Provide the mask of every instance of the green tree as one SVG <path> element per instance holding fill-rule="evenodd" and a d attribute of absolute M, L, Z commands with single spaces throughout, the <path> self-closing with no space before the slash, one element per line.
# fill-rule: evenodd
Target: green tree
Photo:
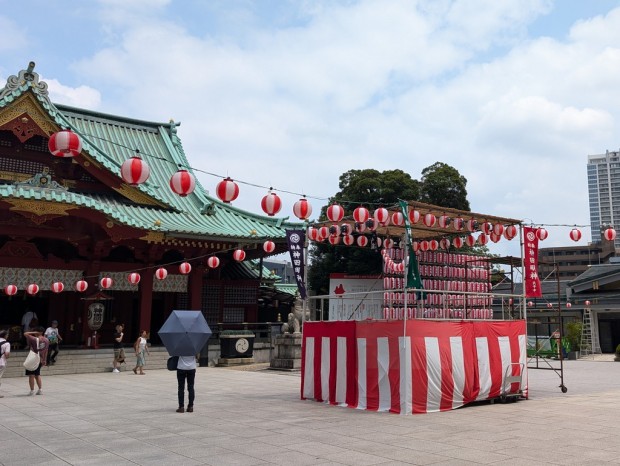
<path fill-rule="evenodd" d="M 467 179 L 463 176 L 453 167 L 444 163 L 437 162 L 422 171 L 422 177 L 420 183 L 420 201 L 427 203 L 466 211 L 470 211 L 470 207 L 467 197 L 467 191 L 466 189 Z"/>

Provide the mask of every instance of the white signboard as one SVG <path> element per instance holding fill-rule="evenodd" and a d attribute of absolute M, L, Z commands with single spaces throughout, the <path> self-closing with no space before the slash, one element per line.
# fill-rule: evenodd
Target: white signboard
<path fill-rule="evenodd" d="M 369 318 L 376 319 L 383 319 L 383 279 L 379 276 L 360 276 L 340 274 L 330 274 L 329 320 L 364 320 Z"/>

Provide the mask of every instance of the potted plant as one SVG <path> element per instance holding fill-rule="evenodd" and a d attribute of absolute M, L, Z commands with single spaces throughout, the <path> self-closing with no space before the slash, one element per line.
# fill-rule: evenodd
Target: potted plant
<path fill-rule="evenodd" d="M 568 353 L 568 360 L 575 360 L 577 359 L 580 348 L 582 329 L 582 323 L 578 321 L 570 321 L 566 326 L 566 338 L 570 346 L 570 350 Z"/>
<path fill-rule="evenodd" d="M 620 344 L 616 347 L 614 361 L 620 361 Z"/>
<path fill-rule="evenodd" d="M 253 347 L 255 335 L 252 331 L 240 329 L 241 330 L 225 330 L 220 333 L 220 348 L 221 358 L 251 358 L 253 355 Z"/>

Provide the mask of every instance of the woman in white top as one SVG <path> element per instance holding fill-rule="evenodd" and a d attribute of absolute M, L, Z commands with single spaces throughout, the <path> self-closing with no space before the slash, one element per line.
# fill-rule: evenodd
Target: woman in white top
<path fill-rule="evenodd" d="M 136 354 L 137 360 L 136 365 L 133 370 L 134 374 L 138 374 L 138 369 L 140 375 L 144 375 L 143 369 L 145 365 L 145 355 L 150 353 L 147 346 L 147 338 L 148 332 L 144 329 L 134 344 L 134 349 Z"/>
<path fill-rule="evenodd" d="M 1 379 L 6 367 L 7 359 L 9 358 L 11 350 L 11 344 L 5 339 L 8 335 L 8 331 L 3 328 L 0 332 L 0 385 L 1 383 Z M 0 398 L 4 398 L 2 394 L 0 394 Z"/>
<path fill-rule="evenodd" d="M 192 413 L 195 395 L 194 389 L 194 385 L 196 370 L 196 355 L 190 356 L 179 356 L 178 360 L 177 369 L 178 393 L 178 408 L 175 412 L 184 413 L 184 402 L 185 380 L 187 380 L 188 400 L 187 412 Z"/>

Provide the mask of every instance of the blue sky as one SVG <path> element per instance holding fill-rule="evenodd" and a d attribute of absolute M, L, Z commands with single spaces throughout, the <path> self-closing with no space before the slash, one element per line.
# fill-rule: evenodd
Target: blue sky
<path fill-rule="evenodd" d="M 419 179 L 422 169 L 440 160 L 455 167 L 467 178 L 472 211 L 522 219 L 537 224 L 588 225 L 586 155 L 620 149 L 620 1 L 482 0 L 203 1 L 175 0 L 30 1 L 27 8 L 14 1 L 0 0 L 0 82 L 34 61 L 55 102 L 151 121 L 181 121 L 179 133 L 190 161 L 196 168 L 242 181 L 326 199 L 338 190 L 338 176 L 350 169 L 402 169 Z M 242 185 L 237 206 L 257 213 L 264 189 Z M 569 227 L 551 227 L 546 246 L 568 244 Z M 290 207 L 299 196 L 283 193 L 283 215 L 292 215 Z M 213 191 L 218 178 L 201 173 L 200 180 L 206 188 Z M 496 252 L 518 254 L 517 244 L 500 244 Z M 325 201 L 313 200 L 316 213 Z M 584 242 L 590 239 L 589 230 L 584 228 Z M 304 177 L 294 178 L 301 168 Z"/>

